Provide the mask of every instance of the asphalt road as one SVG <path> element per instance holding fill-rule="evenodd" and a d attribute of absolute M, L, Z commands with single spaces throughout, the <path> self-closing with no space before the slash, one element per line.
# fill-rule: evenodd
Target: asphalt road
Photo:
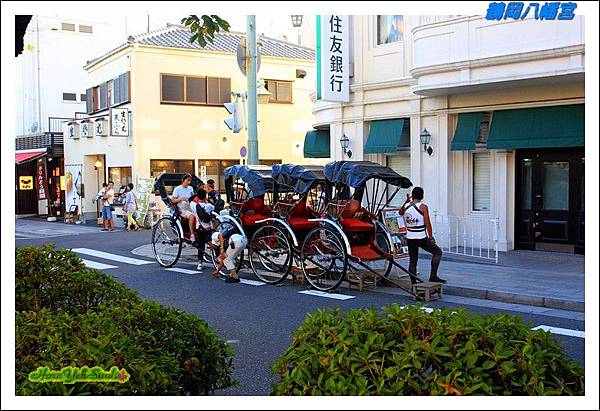
<path fill-rule="evenodd" d="M 197 315 L 208 322 L 224 340 L 228 341 L 236 350 L 234 378 L 240 382 L 238 386 L 216 393 L 220 395 L 269 395 L 271 384 L 277 380 L 271 371 L 271 366 L 290 344 L 293 331 L 299 326 L 306 314 L 319 308 L 340 306 L 343 310 L 364 307 L 379 307 L 394 303 L 402 305 L 415 303 L 409 296 L 389 294 L 371 291 L 361 292 L 341 287 L 339 295 L 354 297 L 345 300 L 341 300 L 300 293 L 305 287 L 288 283 L 281 287 L 247 284 L 227 284 L 212 277 L 210 268 L 206 267 L 203 273 L 193 274 L 168 271 L 149 258 L 133 255 L 130 250 L 150 242 L 150 231 L 132 232 L 89 232 L 74 234 L 55 236 L 30 234 L 28 239 L 20 235 L 16 240 L 16 246 L 54 242 L 56 246 L 76 249 L 85 248 L 151 262 L 143 265 L 91 255 L 80 254 L 86 260 L 115 267 L 103 270 L 139 293 L 141 297 L 157 301 L 165 305 L 172 306 Z M 534 326 L 543 325 L 574 330 L 585 330 L 584 322 L 570 317 L 569 313 L 559 316 L 530 313 L 525 309 L 521 311 L 502 311 L 520 316 Z M 464 299 L 469 303 L 459 302 L 456 298 L 451 302 L 446 300 L 431 302 L 430 307 L 466 308 L 469 312 L 492 313 L 500 311 L 492 307 L 484 300 Z M 584 365 L 584 338 L 570 336 L 554 335 L 562 343 L 567 354 Z M 190 270 L 195 267 L 183 260 L 177 267 Z M 240 277 L 257 281 L 251 272 L 242 272 Z"/>

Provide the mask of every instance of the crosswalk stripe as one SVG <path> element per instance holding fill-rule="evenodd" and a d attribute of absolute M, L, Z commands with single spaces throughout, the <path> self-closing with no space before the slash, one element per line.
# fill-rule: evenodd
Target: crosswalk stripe
<path fill-rule="evenodd" d="M 201 272 L 199 271 L 192 270 L 180 268 L 173 267 L 175 268 L 166 268 L 166 271 L 176 272 L 185 274 L 192 275 L 201 274 Z"/>
<path fill-rule="evenodd" d="M 102 270 L 106 269 L 119 268 L 116 266 L 110 265 L 97 262 L 89 260 L 82 259 L 82 261 L 86 266 L 90 268 Z"/>
<path fill-rule="evenodd" d="M 137 265 L 152 264 L 153 261 L 142 260 L 109 253 L 91 249 L 87 248 L 76 248 L 71 250 L 78 253 L 115 261 L 128 264 Z"/>
<path fill-rule="evenodd" d="M 314 290 L 306 290 L 298 292 L 301 294 L 311 295 L 316 296 L 335 299 L 341 300 L 345 300 L 355 298 L 355 296 L 346 295 L 326 292 Z"/>
<path fill-rule="evenodd" d="M 570 336 L 581 338 L 585 338 L 585 331 L 575 330 L 549 326 L 545 325 L 540 325 L 531 329 L 536 330 L 541 329 L 550 333 L 555 334 L 561 335 Z"/>
<path fill-rule="evenodd" d="M 240 283 L 243 284 L 254 286 L 261 286 L 266 285 L 266 283 L 258 281 L 251 280 L 240 278 Z"/>

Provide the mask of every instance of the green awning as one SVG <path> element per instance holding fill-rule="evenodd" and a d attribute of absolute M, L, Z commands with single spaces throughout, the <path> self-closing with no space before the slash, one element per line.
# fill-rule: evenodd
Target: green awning
<path fill-rule="evenodd" d="M 469 113 L 459 113 L 456 129 L 451 144 L 451 151 L 475 150 L 476 146 L 476 141 L 478 137 L 480 129 L 480 125 L 483 117 L 484 112 L 473 112 Z"/>
<path fill-rule="evenodd" d="M 304 144 L 304 158 L 331 158 L 330 149 L 330 135 L 329 130 L 312 130 L 307 132 L 305 137 Z"/>
<path fill-rule="evenodd" d="M 410 129 L 406 121 L 406 128 L 404 119 L 390 119 L 388 120 L 375 120 L 371 122 L 369 134 L 364 149 L 364 154 L 385 153 L 391 153 L 400 151 L 401 149 L 410 147 Z"/>
<path fill-rule="evenodd" d="M 571 105 L 495 111 L 492 117 L 491 126 L 487 145 L 487 149 L 549 148 L 556 147 L 579 147 L 584 146 L 585 123 L 584 104 Z"/>

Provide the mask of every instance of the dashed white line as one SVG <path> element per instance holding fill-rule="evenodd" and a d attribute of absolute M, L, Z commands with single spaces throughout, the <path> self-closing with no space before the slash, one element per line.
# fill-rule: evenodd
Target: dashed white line
<path fill-rule="evenodd" d="M 193 275 L 201 274 L 203 272 L 198 271 L 180 268 L 175 267 L 173 268 L 166 268 L 166 271 L 176 272 L 184 274 Z"/>
<path fill-rule="evenodd" d="M 240 278 L 240 283 L 243 284 L 254 286 L 262 286 L 266 285 L 266 283 L 258 281 L 251 280 Z"/>
<path fill-rule="evenodd" d="M 346 295 L 326 292 L 314 290 L 304 290 L 306 291 L 301 291 L 298 293 L 302 294 L 311 295 L 315 296 L 328 298 L 342 300 L 346 300 L 351 299 L 356 297 L 354 296 Z"/>
<path fill-rule="evenodd" d="M 153 261 L 142 260 L 109 253 L 91 249 L 87 248 L 76 248 L 71 251 L 78 253 L 92 256 L 105 259 L 127 264 L 137 265 L 152 264 Z"/>
<path fill-rule="evenodd" d="M 117 266 L 105 264 L 89 260 L 82 259 L 82 261 L 86 266 L 90 268 L 102 270 L 107 269 L 118 268 Z"/>
<path fill-rule="evenodd" d="M 558 327 L 554 327 L 545 325 L 540 325 L 531 329 L 536 330 L 540 329 L 554 334 L 569 336 L 580 338 L 585 338 L 585 331 L 568 329 Z"/>

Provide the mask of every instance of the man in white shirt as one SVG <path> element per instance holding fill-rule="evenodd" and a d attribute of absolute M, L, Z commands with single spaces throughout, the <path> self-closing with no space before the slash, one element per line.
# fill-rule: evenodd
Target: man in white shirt
<path fill-rule="evenodd" d="M 101 231 L 114 231 L 114 222 L 112 214 L 112 206 L 114 199 L 114 192 L 113 187 L 114 183 L 112 181 L 108 181 L 107 186 L 103 195 L 102 196 L 102 209 L 103 227 Z"/>
<path fill-rule="evenodd" d="M 190 239 L 193 244 L 196 240 L 195 238 L 196 224 L 196 215 L 190 206 L 189 199 L 194 193 L 193 187 L 191 186 L 192 178 L 190 174 L 186 173 L 182 179 L 182 184 L 176 187 L 173 191 L 172 202 L 177 205 L 181 216 L 188 219 L 190 234 Z"/>

